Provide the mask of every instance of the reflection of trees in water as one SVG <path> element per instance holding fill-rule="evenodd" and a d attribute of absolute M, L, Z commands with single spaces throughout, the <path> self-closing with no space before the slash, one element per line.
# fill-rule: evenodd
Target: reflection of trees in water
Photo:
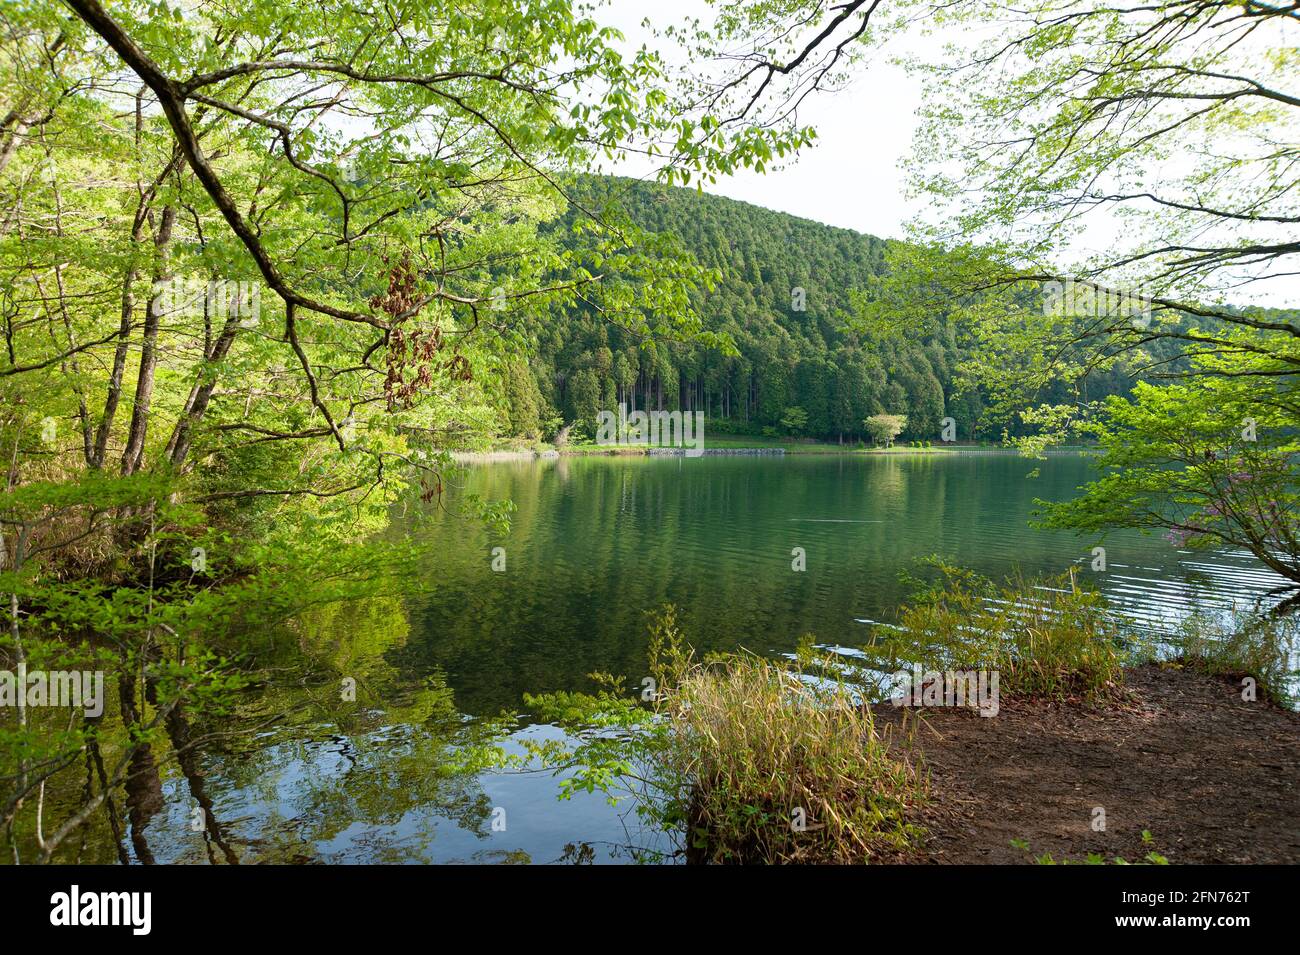
<path fill-rule="evenodd" d="M 474 777 L 476 746 L 495 741 L 500 735 L 496 724 L 468 723 L 458 711 L 444 674 L 407 675 L 394 667 L 387 658 L 406 641 L 410 626 L 400 598 L 386 596 L 324 606 L 294 620 L 294 641 L 275 640 L 276 651 L 262 663 L 282 676 L 262 690 L 246 717 L 252 723 L 282 713 L 271 736 L 234 735 L 223 744 L 216 770 L 226 802 L 236 801 L 246 808 L 233 839 L 258 861 L 313 862 L 330 852 L 317 846 L 346 837 L 348 861 L 394 862 L 425 858 L 439 818 L 482 836 L 492 807 Z M 344 677 L 356 680 L 356 702 L 342 699 L 340 688 Z"/>
<path fill-rule="evenodd" d="M 182 702 L 172 699 L 160 706 L 152 676 L 139 681 L 135 668 L 123 668 L 114 686 L 107 683 L 104 716 L 86 719 L 82 750 L 85 757 L 48 776 L 41 793 L 42 833 L 38 838 L 35 815 L 16 813 L 13 834 L 20 861 L 155 863 L 151 826 L 170 825 L 166 816 L 165 778 L 174 762 L 185 781 L 191 802 L 204 810 L 204 835 L 211 853 L 219 850 L 227 862 L 237 862 L 213 808 L 197 758 L 199 742 L 193 736 Z M 84 768 L 84 778 L 75 771 L 79 764 Z M 49 819 L 63 823 L 55 829 Z"/>
<path fill-rule="evenodd" d="M 142 674 L 108 681 L 106 710 L 84 755 L 47 782 L 48 818 L 72 816 L 105 791 L 81 830 L 55 853 L 55 861 L 317 861 L 335 856 L 390 862 L 425 858 L 441 824 L 482 835 L 492 807 L 463 755 L 501 728 L 465 718 L 518 706 L 525 691 L 592 688 L 586 674 L 601 669 L 624 674 L 635 689 L 646 665 L 643 611 L 673 601 L 699 638 L 699 649 L 784 651 L 810 628 L 820 642 L 859 646 L 871 631 L 851 621 L 903 600 L 897 573 L 924 551 L 1000 574 L 1003 563 L 1062 570 L 1061 537 L 1019 528 L 1031 498 L 1058 495 L 1075 481 L 1068 466 L 1025 483 L 1026 462 L 992 457 L 956 463 L 935 455 L 783 462 L 581 459 L 503 464 L 469 470 L 462 491 L 516 503 L 511 533 L 503 538 L 466 518 L 453 499 L 449 510 L 411 510 L 389 534 L 410 534 L 428 545 L 410 572 L 378 589 L 390 594 L 322 605 L 279 627 L 258 626 L 251 606 L 245 626 L 205 636 L 205 645 L 239 661 L 255 688 L 237 695 L 230 715 L 180 706 L 159 714 L 158 689 Z M 1170 557 L 1164 563 L 1180 593 L 1223 583 Z M 29 816 L 15 828 L 24 860 L 36 857 Z M 809 547 L 809 573 L 790 572 L 790 546 Z M 508 572 L 492 572 L 489 552 L 499 543 L 507 548 Z M 356 680 L 356 702 L 339 699 L 342 678 Z M 576 844 L 563 861 L 583 862 L 591 850 Z M 194 808 L 202 810 L 201 832 L 189 829 Z"/>
<path fill-rule="evenodd" d="M 503 540 L 442 512 L 421 523 L 403 521 L 400 528 L 431 543 L 417 576 L 428 593 L 410 598 L 413 634 L 389 659 L 404 672 L 420 673 L 444 667 L 467 713 L 493 713 L 539 687 L 588 689 L 587 673 L 597 669 L 625 675 L 634 686 L 645 668 L 642 612 L 673 601 L 703 650 L 788 651 L 810 630 L 820 643 L 856 646 L 871 638 L 861 619 L 890 620 L 909 594 L 900 573 L 931 553 L 999 579 L 1014 573 L 1057 575 L 1084 558 L 1095 541 L 1029 527 L 1038 499 L 1065 499 L 1092 474 L 1088 458 L 1059 457 L 1041 466 L 1014 455 L 955 454 L 798 457 L 758 462 L 744 459 L 656 460 L 594 456 L 471 467 L 462 488 L 487 500 L 510 499 L 516 506 L 510 533 Z M 1152 612 L 1192 574 L 1162 542 L 1117 533 L 1106 542 L 1117 565 L 1160 565 L 1149 586 L 1125 587 L 1117 577 L 1092 581 L 1105 589 L 1113 579 L 1115 604 Z M 492 572 L 489 549 L 501 543 L 508 553 L 507 573 Z M 807 548 L 808 572 L 790 572 L 790 549 Z"/>
<path fill-rule="evenodd" d="M 491 809 L 470 768 L 459 764 L 462 746 L 497 738 L 496 725 L 468 724 L 457 710 L 443 673 L 411 678 L 395 670 L 385 656 L 406 641 L 409 623 L 399 598 L 383 597 L 330 605 L 301 616 L 289 630 L 223 635 L 222 640 L 241 647 L 255 666 L 248 672 L 258 689 L 236 697 L 234 712 L 200 712 L 195 719 L 175 698 L 160 705 L 155 665 L 123 668 L 106 689 L 105 714 L 87 724 L 93 729 L 85 749 L 85 778 L 78 781 L 74 762 L 45 781 L 45 816 L 85 817 L 74 838 L 62 842 L 52 853 L 55 862 L 168 862 L 313 861 L 321 855 L 316 846 L 359 824 L 376 830 L 356 838 L 376 861 L 423 858 L 419 834 L 384 833 L 412 812 L 445 819 L 481 836 Z M 30 821 L 22 819 L 13 832 L 23 860 L 38 858 L 40 848 Z M 345 675 L 357 680 L 356 702 L 343 701 L 338 690 Z"/>

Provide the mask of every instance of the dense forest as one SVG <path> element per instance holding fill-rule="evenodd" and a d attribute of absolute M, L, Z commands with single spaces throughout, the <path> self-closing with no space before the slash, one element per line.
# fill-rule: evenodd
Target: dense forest
<path fill-rule="evenodd" d="M 991 411 L 980 384 L 963 382 L 959 367 L 973 344 L 962 340 L 956 323 L 940 320 L 926 335 L 874 335 L 856 329 L 854 318 L 885 271 L 888 241 L 695 190 L 613 177 L 583 176 L 573 189 L 574 205 L 551 229 L 568 242 L 575 208 L 617 206 L 642 230 L 679 239 L 684 251 L 715 276 L 712 290 L 697 290 L 691 304 L 709 330 L 727 335 L 734 350 L 692 342 L 646 342 L 643 335 L 610 323 L 599 310 L 578 305 L 551 319 L 537 333 L 534 359 L 509 374 L 510 426 L 515 436 L 533 436 L 562 420 L 590 433 L 597 412 L 624 403 L 630 408 L 701 410 L 714 432 L 793 434 L 845 442 L 865 439 L 864 419 L 879 413 L 906 416 L 905 438 L 937 440 L 941 417 L 953 416 L 960 440 L 1000 437 L 1004 427 L 1015 433 L 1024 427 L 1018 419 Z M 1123 365 L 1093 372 L 1073 386 L 1057 382 L 1038 393 L 1038 401 L 1053 403 L 1076 399 L 1067 388 L 1092 399 L 1127 393 L 1133 381 Z"/>

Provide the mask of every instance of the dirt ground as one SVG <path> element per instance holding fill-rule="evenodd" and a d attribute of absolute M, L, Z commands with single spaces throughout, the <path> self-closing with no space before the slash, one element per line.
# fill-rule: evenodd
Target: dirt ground
<path fill-rule="evenodd" d="M 1300 715 L 1266 702 L 1243 702 L 1240 685 L 1187 671 L 1146 666 L 1129 670 L 1124 700 L 1090 709 L 1074 704 L 1015 703 L 1003 698 L 999 715 L 985 719 L 968 710 L 928 708 L 909 748 L 900 724 L 915 724 L 915 712 L 889 706 L 875 707 L 879 726 L 891 726 L 891 745 L 929 769 L 932 797 L 922 819 L 930 832 L 921 861 L 940 863 L 1025 863 L 1031 855 L 1011 845 L 1011 839 L 1028 841 L 1032 854 L 1080 861 L 1091 851 L 1136 862 L 1153 848 L 1174 863 L 1300 863 Z M 1094 807 L 1105 809 L 1105 831 L 1093 831 Z M 1144 828 L 1155 837 L 1151 847 L 1141 842 Z"/>

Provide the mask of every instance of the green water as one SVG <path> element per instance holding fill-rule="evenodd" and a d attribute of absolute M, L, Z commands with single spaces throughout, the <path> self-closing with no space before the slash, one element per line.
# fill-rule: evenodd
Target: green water
<path fill-rule="evenodd" d="M 521 693 L 541 687 L 574 687 L 593 668 L 637 677 L 644 671 L 644 611 L 672 601 L 692 642 L 703 649 L 789 650 L 802 634 L 813 633 L 819 643 L 852 647 L 868 638 L 871 621 L 889 620 L 905 594 L 899 572 L 930 553 L 991 576 L 1063 572 L 1074 565 L 1141 624 L 1158 627 L 1184 612 L 1198 589 L 1201 600 L 1249 602 L 1279 582 L 1246 556 L 1181 553 L 1160 537 L 1126 533 L 1105 539 L 1107 573 L 1091 572 L 1095 540 L 1029 528 L 1035 498 L 1067 499 L 1089 475 L 1088 460 L 1080 456 L 1052 457 L 1031 477 L 1035 464 L 1011 455 L 934 455 L 659 458 L 588 458 L 496 464 L 473 469 L 465 488 L 492 499 L 509 498 L 519 506 L 508 540 L 443 525 L 448 547 L 433 559 L 447 579 L 411 613 L 424 663 L 444 668 L 462 707 L 479 712 L 516 704 Z M 491 547 L 505 547 L 506 571 L 491 571 Z M 805 551 L 805 571 L 792 570 L 794 547 Z"/>
<path fill-rule="evenodd" d="M 850 648 L 868 641 L 875 621 L 889 621 L 904 594 L 898 572 L 931 553 L 990 575 L 1056 573 L 1076 565 L 1139 627 L 1161 630 L 1195 605 L 1251 607 L 1280 582 L 1245 555 L 1180 552 L 1161 538 L 1122 533 L 1106 540 L 1107 573 L 1091 571 L 1093 540 L 1029 528 L 1035 498 L 1067 498 L 1090 473 L 1085 457 L 1053 457 L 1039 466 L 1006 454 L 664 458 L 566 458 L 474 466 L 449 493 L 449 509 L 417 518 L 416 504 L 394 514 L 393 534 L 411 533 L 430 546 L 409 592 L 308 614 L 261 650 L 257 662 L 273 677 L 243 702 L 235 732 L 204 748 L 199 765 L 219 837 L 191 831 L 195 783 L 169 767 L 163 779 L 163 804 L 135 827 L 125 853 L 164 861 L 498 862 L 627 861 L 630 847 L 654 839 L 597 796 L 558 802 L 556 780 L 546 773 L 448 772 L 445 767 L 487 717 L 521 707 L 525 691 L 592 688 L 585 674 L 598 670 L 625 675 L 631 692 L 645 672 L 645 612 L 672 601 L 690 640 L 700 649 L 748 648 L 761 653 L 786 653 L 808 632 L 822 645 Z M 469 493 L 516 503 L 512 531 L 503 539 L 456 515 Z M 82 861 L 113 861 L 118 854 L 106 824 L 91 829 Z M 557 735 L 523 713 L 506 745 L 516 752 L 523 740 Z M 336 700 L 337 674 L 357 676 L 357 703 Z M 493 547 L 504 547 L 505 570 L 493 570 Z M 803 548 L 806 570 L 792 569 L 793 549 Z"/>

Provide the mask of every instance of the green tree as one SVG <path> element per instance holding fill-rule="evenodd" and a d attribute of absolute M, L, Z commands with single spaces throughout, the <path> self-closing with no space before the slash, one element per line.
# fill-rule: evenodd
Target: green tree
<path fill-rule="evenodd" d="M 878 446 L 885 447 L 891 447 L 895 439 L 907 426 L 907 419 L 904 415 L 888 414 L 878 414 L 865 419 L 864 425 L 873 442 Z"/>
<path fill-rule="evenodd" d="M 1300 417 L 1300 399 L 1292 385 L 1274 384 L 1266 401 L 1250 372 L 1277 365 L 1257 359 L 1248 366 L 1235 357 L 1199 358 L 1197 375 L 1180 384 L 1139 384 L 1131 401 L 1114 396 L 1106 402 L 1103 417 L 1095 424 L 1104 452 L 1096 464 L 1102 474 L 1075 500 L 1044 505 L 1044 525 L 1102 534 L 1113 527 L 1163 530 L 1174 547 L 1229 547 L 1246 549 L 1271 570 L 1291 581 L 1300 582 L 1300 493 L 1295 478 L 1300 445 L 1295 426 Z"/>
<path fill-rule="evenodd" d="M 797 406 L 787 408 L 780 421 L 780 425 L 788 434 L 797 436 L 803 433 L 808 424 L 808 414 L 806 410 Z"/>
<path fill-rule="evenodd" d="M 608 206 L 586 207 L 572 182 L 599 157 L 662 156 L 661 179 L 682 182 L 766 165 L 808 141 L 807 131 L 699 109 L 653 51 L 621 53 L 619 36 L 570 0 L 404 2 L 375 11 L 352 3 L 243 0 L 222 4 L 74 0 L 0 5 L 0 442 L 0 587 L 8 610 L 0 655 L 39 662 L 110 654 L 121 690 L 117 756 L 85 783 L 82 805 L 34 797 L 61 765 L 92 765 L 111 728 L 80 717 L 26 722 L 0 738 L 5 764 L 21 771 L 0 774 L 0 827 L 20 826 L 47 861 L 125 781 L 158 792 L 166 743 L 192 786 L 195 776 L 184 713 L 219 700 L 237 681 L 201 641 L 229 637 L 235 619 L 251 629 L 309 603 L 341 599 L 401 564 L 401 542 L 364 543 L 384 529 L 389 506 L 413 484 L 426 504 L 441 495 L 452 449 L 476 446 L 507 429 L 531 433 L 541 402 L 562 387 L 577 363 L 526 383 L 520 376 L 553 314 L 588 308 L 639 345 L 665 338 L 725 346 L 728 338 L 704 328 L 694 304 L 714 280 L 669 237 L 646 233 Z M 601 376 L 588 363 L 572 375 L 585 414 L 614 375 L 606 339 L 591 337 Z"/>
<path fill-rule="evenodd" d="M 534 439 L 540 436 L 542 398 L 535 382 L 524 364 L 516 361 L 508 363 L 503 374 L 504 395 L 507 405 L 509 433 L 514 436 Z"/>
<path fill-rule="evenodd" d="M 962 3 L 946 7 L 934 22 L 942 31 L 976 27 L 990 38 L 912 65 L 926 79 L 924 121 L 911 162 L 912 181 L 935 210 L 909 243 L 890 246 L 891 278 L 875 313 L 862 316 L 925 333 L 945 322 L 957 323 L 978 352 L 962 373 L 1002 392 L 998 403 L 1010 410 L 1031 400 L 1088 402 L 1098 397 L 1090 385 L 1109 375 L 1156 377 L 1200 372 L 1186 355 L 1275 356 L 1284 375 L 1300 373 L 1295 351 L 1300 325 L 1291 314 L 1250 305 L 1294 271 L 1299 250 L 1289 233 L 1300 220 L 1300 206 L 1289 170 L 1300 156 L 1292 131 L 1299 113 L 1294 11 L 1285 6 L 1232 2 L 1174 2 L 1154 8 L 1110 7 L 1070 0 L 1062 5 Z M 936 143 L 950 144 L 956 162 L 940 169 L 933 160 Z"/>

